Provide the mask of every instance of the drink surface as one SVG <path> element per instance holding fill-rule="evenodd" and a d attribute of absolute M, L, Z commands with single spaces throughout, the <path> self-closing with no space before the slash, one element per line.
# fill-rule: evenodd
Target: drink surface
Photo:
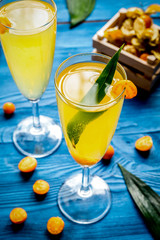
<path fill-rule="evenodd" d="M 53 62 L 54 50 L 55 46 L 56 30 L 56 22 L 55 9 L 49 4 L 42 1 L 28 0 L 22 1 L 12 2 L 3 6 L 0 10 L 0 16 L 6 17 L 11 23 L 11 28 L 7 31 L 0 35 L 3 49 L 9 67 L 12 75 L 19 89 L 23 95 L 27 98 L 31 100 L 35 100 L 39 99 L 45 90 L 48 84 Z"/>
<path fill-rule="evenodd" d="M 98 162 L 103 156 L 111 140 L 116 128 L 120 114 L 123 103 L 123 96 L 113 104 L 109 105 L 109 101 L 110 103 L 115 100 L 115 96 L 113 96 L 112 91 L 112 87 L 111 85 L 106 95 L 100 103 L 101 104 L 108 103 L 104 109 L 99 112 L 95 106 L 95 111 L 93 106 L 92 112 L 86 107 L 77 108 L 70 102 L 63 100 L 62 99 L 59 94 L 57 94 L 58 106 L 63 131 L 68 148 L 72 156 L 79 164 L 84 165 L 92 165 Z M 58 77 L 57 81 L 57 85 L 60 92 L 68 99 L 76 103 L 80 103 L 83 98 L 89 90 L 93 85 L 104 68 L 106 66 L 102 63 L 88 62 L 86 63 L 80 63 L 72 65 L 63 70 Z M 79 121 L 77 126 L 83 126 L 84 128 L 76 145 L 74 145 L 68 135 L 67 131 L 68 125 L 76 119 L 77 122 L 76 116 L 80 116 Z M 112 84 L 119 80 L 123 79 L 119 72 L 116 71 Z M 72 124 L 71 126 L 75 127 L 76 125 Z M 91 119 L 91 121 L 86 119 L 85 118 Z"/>

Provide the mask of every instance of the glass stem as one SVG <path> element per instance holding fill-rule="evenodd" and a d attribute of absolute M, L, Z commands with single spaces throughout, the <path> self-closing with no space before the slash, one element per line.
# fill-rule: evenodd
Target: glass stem
<path fill-rule="evenodd" d="M 82 182 L 81 189 L 80 191 L 82 195 L 88 195 L 88 193 L 89 193 L 91 189 L 90 188 L 90 171 L 89 167 L 83 167 L 82 174 Z"/>
<path fill-rule="evenodd" d="M 33 120 L 33 126 L 38 130 L 39 129 L 40 131 L 41 127 L 40 122 L 39 111 L 38 100 L 36 101 L 32 101 L 32 106 Z"/>

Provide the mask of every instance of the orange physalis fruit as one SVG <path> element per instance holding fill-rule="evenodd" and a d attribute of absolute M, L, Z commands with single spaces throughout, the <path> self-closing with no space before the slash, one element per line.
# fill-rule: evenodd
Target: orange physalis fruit
<path fill-rule="evenodd" d="M 7 102 L 3 105 L 3 109 L 4 113 L 10 115 L 14 113 L 15 109 L 15 105 L 11 102 Z"/>
<path fill-rule="evenodd" d="M 140 55 L 140 58 L 145 61 L 147 61 L 147 57 L 150 55 L 148 53 L 144 53 Z"/>
<path fill-rule="evenodd" d="M 24 222 L 27 218 L 27 214 L 25 210 L 22 208 L 15 208 L 11 211 L 10 216 L 10 220 L 15 224 L 20 224 Z"/>
<path fill-rule="evenodd" d="M 0 34 L 3 34 L 8 31 L 8 28 L 6 27 L 11 27 L 11 23 L 7 17 L 0 17 Z"/>
<path fill-rule="evenodd" d="M 141 15 L 141 18 L 144 20 L 146 28 L 150 28 L 152 24 L 152 19 L 149 15 L 145 14 Z"/>
<path fill-rule="evenodd" d="M 63 231 L 64 227 L 64 220 L 63 222 L 62 218 L 58 217 L 52 217 L 48 220 L 47 225 L 47 230 L 48 230 L 50 234 L 57 235 L 59 234 Z"/>
<path fill-rule="evenodd" d="M 140 138 L 135 142 L 135 148 L 140 151 L 148 151 L 152 148 L 153 144 L 152 138 L 149 136 L 144 136 Z"/>
<path fill-rule="evenodd" d="M 28 157 L 30 156 L 24 158 L 19 162 L 18 166 L 19 170 L 23 172 L 30 172 L 34 171 L 37 166 L 37 160 L 35 158 L 31 157 Z"/>
<path fill-rule="evenodd" d="M 104 37 L 106 37 L 110 43 L 112 43 L 116 45 L 122 45 L 122 44 L 124 41 L 124 36 L 121 30 L 120 29 L 116 29 L 112 28 L 113 29 L 108 29 L 105 31 L 104 32 Z"/>
<path fill-rule="evenodd" d="M 47 182 L 43 180 L 38 180 L 34 183 L 33 187 L 33 191 L 37 194 L 40 195 L 46 194 L 49 190 L 50 186 L 49 186 L 48 182 Z"/>
<path fill-rule="evenodd" d="M 112 145 L 109 145 L 109 146 L 104 156 L 103 155 L 103 159 L 104 159 L 108 160 L 112 158 L 114 154 L 114 149 Z"/>
<path fill-rule="evenodd" d="M 122 93 L 125 88 L 124 94 L 126 99 L 130 99 L 134 98 L 137 94 L 137 88 L 134 83 L 129 80 L 121 80 L 119 81 L 118 81 L 113 85 L 112 92 L 113 93 L 118 96 Z"/>

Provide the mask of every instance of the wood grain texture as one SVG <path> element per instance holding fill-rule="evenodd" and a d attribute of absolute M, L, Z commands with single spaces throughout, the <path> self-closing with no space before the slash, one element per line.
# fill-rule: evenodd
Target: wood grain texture
<path fill-rule="evenodd" d="M 34 173 L 29 177 L 22 175 L 19 171 L 17 166 L 19 162 L 23 157 L 13 146 L 12 137 L 13 130 L 20 121 L 31 114 L 31 107 L 29 102 L 21 95 L 14 82 L 9 72 L 1 47 L 0 48 L 0 145 L 0 240 L 37 240 L 35 239 L 44 240 L 56 239 L 67 240 L 130 240 L 153 240 L 138 212 L 126 188 L 123 178 L 117 165 L 118 162 L 134 174 L 135 174 L 148 184 L 160 195 L 160 162 L 159 158 L 160 152 L 160 84 L 149 96 L 144 95 L 140 92 L 136 99 L 125 101 L 117 129 L 113 138 L 112 143 L 115 149 L 115 154 L 110 163 L 102 161 L 90 169 L 92 174 L 96 174 L 103 178 L 110 186 L 112 194 L 112 206 L 110 211 L 106 217 L 97 223 L 86 226 L 73 223 L 66 219 L 59 210 L 57 204 L 57 196 L 59 188 L 66 178 L 75 173 L 79 172 L 81 168 L 71 157 L 67 149 L 64 139 L 56 152 L 49 157 L 38 159 L 38 166 Z M 40 113 L 52 117 L 59 124 L 59 120 L 55 96 L 54 83 L 54 73 L 59 64 L 68 57 L 76 53 L 92 51 L 92 36 L 105 24 L 102 22 L 89 22 L 78 26 L 77 28 L 70 30 L 68 24 L 59 24 L 58 29 L 55 56 L 52 73 L 49 85 L 40 102 Z M 108 19 L 123 5 L 130 7 L 132 3 L 126 0 L 117 3 L 116 7 L 110 2 L 97 0 L 96 6 L 94 12 L 89 18 L 91 20 L 98 20 L 108 14 Z M 51 237 L 46 230 L 46 226 L 48 219 L 53 216 L 59 216 L 63 218 L 65 222 L 65 227 L 63 233 L 60 237 Z M 154 144 L 148 156 L 142 155 L 134 149 L 134 144 L 136 139 L 146 134 L 152 136 Z M 13 207 L 22 207 L 28 212 L 28 219 L 22 227 L 17 228 L 10 223 L 9 214 Z M 32 185 L 38 179 L 43 179 L 49 182 L 51 188 L 45 199 L 41 200 L 36 198 L 32 190 Z M 13 101 L 16 106 L 16 112 L 10 119 L 6 119 L 3 114 L 2 107 L 6 101 Z M 68 21 L 65 15 L 67 11 L 64 0 L 57 0 L 59 21 Z M 135 5 L 139 5 L 138 1 L 134 1 Z M 144 1 L 147 7 L 149 1 Z"/>
<path fill-rule="evenodd" d="M 144 9 L 144 10 L 151 4 L 153 4 L 153 0 L 145 0 L 141 1 L 137 0 L 131 0 L 133 1 L 125 0 L 119 1 L 115 0 L 109 1 L 101 0 L 97 0 L 96 3 L 95 8 L 88 18 L 87 17 L 86 21 L 108 20 L 113 17 L 114 14 L 119 11 L 119 9 L 123 7 L 127 8 L 132 7 L 140 7 Z M 57 10 L 58 22 L 68 22 L 69 20 L 69 15 L 66 6 L 66 1 L 64 0 L 55 0 L 55 3 L 56 1 L 58 12 Z M 158 0 L 156 2 L 156 3 L 160 3 L 160 1 Z M 157 16 L 159 16 L 159 14 L 154 15 Z"/>

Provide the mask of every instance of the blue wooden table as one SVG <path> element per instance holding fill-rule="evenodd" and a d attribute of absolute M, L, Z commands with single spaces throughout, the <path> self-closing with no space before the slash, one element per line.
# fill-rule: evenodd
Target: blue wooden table
<path fill-rule="evenodd" d="M 123 108 L 116 132 L 112 140 L 112 144 L 115 150 L 115 154 L 110 163 L 100 162 L 91 168 L 91 173 L 96 174 L 103 178 L 110 186 L 112 194 L 112 206 L 110 211 L 107 216 L 97 223 L 89 225 L 79 225 L 68 220 L 61 213 L 57 205 L 57 196 L 59 188 L 66 178 L 82 169 L 71 157 L 67 149 L 64 139 L 56 152 L 49 157 L 38 159 L 38 166 L 34 173 L 28 179 L 18 171 L 18 163 L 23 157 L 15 148 L 13 144 L 12 137 L 13 131 L 18 123 L 23 119 L 31 115 L 31 105 L 20 93 L 15 84 L 12 78 L 5 60 L 1 46 L 0 48 L 0 156 L 0 240 L 37 240 L 59 239 L 66 240 L 98 240 L 102 239 L 117 240 L 151 240 L 153 239 L 146 227 L 128 192 L 122 176 L 117 164 L 118 162 L 131 172 L 139 177 L 149 185 L 160 195 L 160 89 L 160 85 L 157 84 L 156 88 L 148 95 L 140 93 L 134 100 L 126 100 Z M 69 27 L 69 17 L 65 0 L 57 0 L 56 2 L 58 9 L 58 26 L 56 48 L 52 74 L 49 85 L 40 102 L 40 113 L 44 115 L 52 117 L 59 124 L 59 120 L 54 89 L 54 74 L 56 69 L 62 61 L 73 54 L 92 51 L 92 37 L 105 23 L 109 19 L 122 7 L 139 6 L 145 8 L 154 1 L 150 0 L 125 0 L 119 1 L 115 0 L 109 1 L 101 0 L 97 0 L 95 8 L 92 13 L 84 23 L 71 30 Z M 58 216 L 62 217 L 65 223 L 65 227 L 61 236 L 55 237 L 51 237 L 46 230 L 46 226 L 48 219 L 53 216 Z M 135 150 L 134 145 L 135 141 L 140 137 L 146 135 L 151 135 L 154 144 L 148 156 L 144 157 Z M 18 228 L 11 224 L 9 217 L 10 211 L 16 207 L 22 207 L 28 212 L 28 218 L 24 225 Z M 49 182 L 50 186 L 50 190 L 45 199 L 41 200 L 36 198 L 32 190 L 32 185 L 38 179 L 43 179 Z M 14 102 L 16 109 L 16 113 L 9 119 L 5 118 L 2 108 L 3 104 L 8 101 Z M 157 14 L 155 18 L 155 23 L 160 25 L 160 20 Z"/>

